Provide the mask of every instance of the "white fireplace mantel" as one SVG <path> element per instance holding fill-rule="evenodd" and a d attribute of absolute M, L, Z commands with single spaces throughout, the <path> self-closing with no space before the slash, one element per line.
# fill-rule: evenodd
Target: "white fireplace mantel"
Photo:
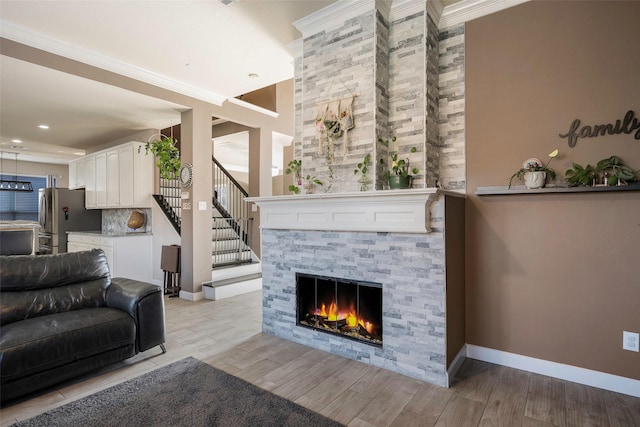
<path fill-rule="evenodd" d="M 421 189 L 334 193 L 263 197 L 251 197 L 246 200 L 259 206 L 260 210 L 260 224 L 263 229 L 311 230 L 373 232 L 430 233 L 430 204 L 442 193 L 450 193 L 436 188 Z M 465 196 L 457 193 L 451 193 L 456 196 Z"/>

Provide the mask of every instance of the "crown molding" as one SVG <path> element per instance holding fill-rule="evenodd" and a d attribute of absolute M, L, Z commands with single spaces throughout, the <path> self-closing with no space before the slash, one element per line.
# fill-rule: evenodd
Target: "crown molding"
<path fill-rule="evenodd" d="M 425 0 L 395 0 L 392 5 L 389 17 L 389 21 L 392 22 L 397 20 L 425 10 Z"/>
<path fill-rule="evenodd" d="M 462 23 L 528 2 L 529 0 L 463 0 L 455 4 L 444 7 L 440 0 L 341 0 L 292 23 L 305 38 L 326 30 L 336 28 L 341 25 L 344 21 L 368 12 L 375 6 L 391 21 L 422 11 L 426 8 L 429 14 L 439 28 L 444 28 Z"/>
<path fill-rule="evenodd" d="M 425 2 L 426 4 L 426 9 L 428 14 L 433 20 L 437 27 L 443 12 L 444 7 L 440 0 L 394 0 L 391 9 L 389 19 L 391 22 L 425 10 Z"/>
<path fill-rule="evenodd" d="M 219 106 L 228 98 L 214 92 L 204 90 L 143 68 L 132 65 L 118 60 L 60 40 L 54 39 L 6 21 L 0 21 L 0 35 L 4 38 L 73 60 L 109 71 L 162 88 L 173 91 Z"/>
<path fill-rule="evenodd" d="M 332 4 L 292 23 L 302 34 L 305 38 L 326 30 L 339 27 L 347 20 L 363 14 L 374 9 L 374 0 L 343 0 Z"/>
<path fill-rule="evenodd" d="M 427 9 L 428 13 L 431 17 L 435 23 L 436 27 L 439 27 L 439 23 L 444 10 L 443 4 L 438 0 L 427 0 Z"/>
<path fill-rule="evenodd" d="M 291 42 L 286 46 L 288 50 L 292 55 L 294 59 L 303 55 L 303 45 L 304 47 L 303 38 L 302 37 Z"/>
<path fill-rule="evenodd" d="M 229 103 L 266 115 L 275 118 L 279 117 L 279 113 L 275 112 L 259 106 L 247 102 L 236 98 L 231 97 L 226 99 Z"/>
<path fill-rule="evenodd" d="M 528 2 L 529 0 L 464 0 L 444 8 L 438 27 L 445 28 L 485 16 L 515 6 Z"/>
<path fill-rule="evenodd" d="M 390 20 L 390 13 L 392 6 L 392 2 L 391 2 L 387 0 L 375 0 L 375 7 L 387 21 Z"/>

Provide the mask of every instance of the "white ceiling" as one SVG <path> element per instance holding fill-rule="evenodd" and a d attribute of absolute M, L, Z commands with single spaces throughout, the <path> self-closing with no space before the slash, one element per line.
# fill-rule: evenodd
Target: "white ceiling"
<path fill-rule="evenodd" d="M 72 59 L 103 62 L 122 69 L 139 69 L 142 74 L 156 73 L 162 80 L 171 80 L 184 87 L 186 93 L 193 90 L 224 99 L 237 96 L 293 77 L 292 57 L 286 46 L 301 36 L 291 23 L 335 1 L 331 0 L 242 0 L 225 6 L 217 0 L 202 1 L 178 0 L 156 1 L 23 1 L 0 0 L 1 36 L 26 44 L 41 43 L 40 47 L 53 46 L 78 57 Z M 179 122 L 184 107 L 4 56 L 0 57 L 0 152 L 18 152 L 21 160 L 64 163 L 84 150 L 113 141 L 144 129 L 168 127 Z M 43 122 L 51 128 L 46 132 L 36 127 Z M 13 138 L 23 140 L 21 144 L 12 143 Z M 258 74 L 259 78 L 249 78 L 250 73 Z"/>
<path fill-rule="evenodd" d="M 159 81 L 170 81 L 183 89 L 183 93 L 211 100 L 231 98 L 293 77 L 293 63 L 287 45 L 302 36 L 291 23 L 331 4 L 336 0 L 235 0 L 227 6 L 217 0 L 129 0 L 125 1 L 109 0 L 0 0 L 0 35 L 5 38 L 118 72 L 131 76 L 157 76 Z M 142 130 L 164 128 L 179 123 L 181 106 L 2 55 L 0 59 L 0 151 L 20 153 L 20 160 L 65 163 L 83 152 Z M 43 122 L 51 128 L 45 131 L 36 127 Z M 444 0 L 446 6 L 459 0 Z M 259 78 L 249 78 L 254 72 Z"/>

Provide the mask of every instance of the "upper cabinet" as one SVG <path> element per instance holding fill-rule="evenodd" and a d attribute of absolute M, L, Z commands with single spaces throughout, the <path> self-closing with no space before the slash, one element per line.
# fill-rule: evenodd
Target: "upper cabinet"
<path fill-rule="evenodd" d="M 108 208 L 107 201 L 107 152 L 98 152 L 95 156 L 95 181 L 96 203 L 96 208 Z"/>
<path fill-rule="evenodd" d="M 71 189 L 85 188 L 85 157 L 83 157 L 69 162 L 69 183 L 68 187 Z"/>
<path fill-rule="evenodd" d="M 87 209 L 97 208 L 96 179 L 96 168 L 95 155 L 89 155 L 84 157 L 85 169 L 85 205 Z"/>
<path fill-rule="evenodd" d="M 131 208 L 150 208 L 152 201 L 154 169 L 153 155 L 146 155 L 143 142 L 130 142 L 83 157 L 84 183 L 86 190 L 86 209 Z M 74 165 L 77 176 L 78 165 Z M 72 167 L 70 164 L 70 176 Z"/>

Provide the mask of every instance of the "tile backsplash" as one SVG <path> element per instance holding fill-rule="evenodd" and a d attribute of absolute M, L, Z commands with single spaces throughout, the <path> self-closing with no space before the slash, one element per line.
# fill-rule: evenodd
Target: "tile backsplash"
<path fill-rule="evenodd" d="M 152 210 L 148 208 L 138 208 L 136 209 L 104 209 L 102 212 L 102 232 L 106 234 L 121 234 L 138 232 L 142 233 L 147 232 L 151 232 L 151 220 Z M 143 226 L 137 229 L 132 229 L 127 226 L 129 218 L 134 211 L 141 212 L 145 218 L 145 222 Z"/>

